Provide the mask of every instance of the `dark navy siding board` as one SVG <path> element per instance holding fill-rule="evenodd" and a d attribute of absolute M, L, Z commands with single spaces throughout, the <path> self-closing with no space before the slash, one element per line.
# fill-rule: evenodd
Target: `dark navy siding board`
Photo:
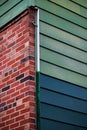
<path fill-rule="evenodd" d="M 40 112 L 41 126 L 41 130 L 48 129 L 48 128 L 52 130 L 53 130 L 54 127 L 57 130 L 58 128 L 62 130 L 70 129 L 73 130 L 86 130 L 87 128 L 87 89 L 64 81 L 50 77 L 46 75 L 41 74 L 40 77 L 40 88 L 41 86 L 40 93 Z"/>

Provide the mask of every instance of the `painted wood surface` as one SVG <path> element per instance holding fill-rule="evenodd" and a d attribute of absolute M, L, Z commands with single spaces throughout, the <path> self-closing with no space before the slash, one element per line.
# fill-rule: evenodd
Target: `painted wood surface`
<path fill-rule="evenodd" d="M 62 80 L 56 79 L 52 77 L 51 77 L 41 74 L 40 86 L 41 86 L 40 96 L 41 106 L 40 113 L 41 111 L 40 119 L 41 117 L 41 130 L 43 130 L 45 128 L 47 130 L 48 128 L 52 130 L 53 130 L 54 127 L 57 130 L 59 128 L 61 128 L 62 130 L 69 129 L 73 130 L 75 129 L 82 130 L 86 130 L 87 128 L 87 89 L 64 81 Z"/>
<path fill-rule="evenodd" d="M 34 6 L 35 2 L 34 4 L 34 0 L 5 0 L 7 1 L 4 0 L 4 2 L 1 0 L 0 13 L 0 18 L 1 16 L 0 21 L 0 27 L 4 26 L 6 24 L 11 20 L 21 13 L 25 10 L 31 6 Z"/>
<path fill-rule="evenodd" d="M 36 3 L 37 5 L 40 9 L 40 35 L 41 55 L 41 72 L 50 76 L 52 76 L 56 78 L 62 79 L 71 83 L 85 87 L 87 87 L 87 41 L 87 12 L 86 6 L 85 8 L 84 3 L 85 2 L 87 3 L 85 0 L 83 3 L 83 7 L 82 4 L 82 2 L 81 0 L 79 5 L 77 1 L 76 4 L 74 1 L 70 0 L 45 0 L 36 0 Z"/>

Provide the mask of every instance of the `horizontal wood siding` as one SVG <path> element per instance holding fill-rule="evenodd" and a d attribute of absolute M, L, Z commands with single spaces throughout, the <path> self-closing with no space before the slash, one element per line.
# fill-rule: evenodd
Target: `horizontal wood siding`
<path fill-rule="evenodd" d="M 34 5 L 34 0 L 6 0 L 2 1 L 2 0 L 0 2 L 0 27 L 4 26 L 6 24 L 15 17 L 21 13 L 30 6 Z"/>
<path fill-rule="evenodd" d="M 87 128 L 87 1 L 85 0 L 36 0 L 36 3 L 40 10 L 40 59 L 41 67 L 40 88 L 40 112 L 41 130 L 54 130 L 52 129 L 59 130 L 86 130 Z"/>
<path fill-rule="evenodd" d="M 40 35 L 41 55 L 41 72 L 48 75 L 52 76 L 56 78 L 62 79 L 71 83 L 85 87 L 87 87 L 87 41 L 87 18 L 86 20 L 87 14 L 87 8 L 86 10 L 85 6 L 81 6 L 80 4 L 76 3 L 71 0 L 40 0 L 36 0 L 36 3 L 39 8 L 40 8 Z"/>
<path fill-rule="evenodd" d="M 75 129 L 82 130 L 86 130 L 87 128 L 87 89 L 61 80 L 57 79 L 41 74 L 40 86 L 41 86 L 40 94 L 41 110 L 40 108 L 41 116 L 40 114 L 41 120 L 41 130 L 48 129 L 52 130 L 55 128 L 56 130 L 59 129 L 64 130 L 69 129 L 73 130 Z"/>

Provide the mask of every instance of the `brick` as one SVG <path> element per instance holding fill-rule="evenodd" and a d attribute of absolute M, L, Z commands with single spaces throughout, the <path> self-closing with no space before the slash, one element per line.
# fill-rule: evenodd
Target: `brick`
<path fill-rule="evenodd" d="M 3 92 L 8 90 L 9 88 L 10 90 L 10 86 L 7 86 L 3 88 L 2 91 Z"/>
<path fill-rule="evenodd" d="M 29 87 L 25 87 L 20 90 L 21 94 L 23 92 L 26 93 L 24 92 L 29 91 Z"/>
<path fill-rule="evenodd" d="M 16 58 L 16 61 L 20 60 L 24 58 L 24 54 L 20 55 L 20 56 Z"/>
<path fill-rule="evenodd" d="M 21 84 L 17 86 L 16 89 L 17 90 L 19 90 L 23 88 L 24 86 L 24 84 Z"/>
<path fill-rule="evenodd" d="M 12 79 L 7 81 L 7 85 L 8 85 L 14 82 L 15 80 L 16 79 Z"/>
<path fill-rule="evenodd" d="M 17 130 L 24 130 L 24 126 L 20 126 L 20 127 L 14 129 Z"/>
<path fill-rule="evenodd" d="M 2 118 L 2 122 L 3 121 L 9 120 L 10 117 L 8 116 L 6 116 Z"/>
<path fill-rule="evenodd" d="M 19 71 L 16 72 L 11 75 L 11 78 L 16 77 L 18 74 L 19 76 Z"/>
<path fill-rule="evenodd" d="M 4 124 L 5 123 L 1 128 L 0 126 L 0 130 L 29 130 L 30 128 L 30 123 L 35 124 L 35 114 L 36 110 L 35 97 L 35 79 L 34 81 L 35 73 L 35 60 L 34 56 L 35 54 L 34 45 L 35 47 L 34 38 L 34 27 L 31 23 L 33 20 L 34 22 L 34 12 L 32 11 L 26 11 L 23 13 L 19 15 L 21 16 L 16 17 L 11 25 L 9 22 L 8 26 L 6 25 L 7 28 L 3 29 L 0 36 L 2 40 L 0 42 L 0 70 L 1 68 L 0 75 L 0 80 L 1 78 L 0 87 L 0 108 L 1 106 L 0 113 L 0 122 L 1 120 Z M 37 128 L 33 129 L 35 130 Z M 29 14 L 32 13 L 31 15 Z"/>
<path fill-rule="evenodd" d="M 11 114 L 11 118 L 15 117 L 19 115 L 19 112 L 14 112 L 16 113 Z"/>
<path fill-rule="evenodd" d="M 23 73 L 28 70 L 29 70 L 29 66 L 26 67 L 20 70 L 21 73 Z"/>
<path fill-rule="evenodd" d="M 20 82 L 19 81 L 15 81 L 17 82 L 13 82 L 11 85 L 11 88 L 18 86 Z"/>
<path fill-rule="evenodd" d="M 28 80 L 34 80 L 34 77 L 29 75 L 29 76 L 26 77 L 20 80 L 20 83 L 22 83 Z"/>
<path fill-rule="evenodd" d="M 24 97 L 24 93 L 20 94 L 16 97 L 16 100 L 20 99 Z"/>
<path fill-rule="evenodd" d="M 29 119 L 24 119 L 26 120 L 20 121 L 20 125 L 23 125 L 29 123 Z"/>
<path fill-rule="evenodd" d="M 5 78 L 1 81 L 4 82 L 5 82 L 9 80 L 10 78 L 10 76 L 9 76 Z"/>
<path fill-rule="evenodd" d="M 10 119 L 12 120 L 8 120 L 6 123 L 6 125 L 8 125 L 14 123 L 14 119 Z"/>
<path fill-rule="evenodd" d="M 22 110 L 21 109 L 20 114 L 23 114 L 30 111 L 30 108 L 26 108 Z"/>
<path fill-rule="evenodd" d="M 6 114 L 10 114 L 14 112 L 14 108 L 12 108 L 6 112 L 8 113 Z"/>
<path fill-rule="evenodd" d="M 9 130 L 9 126 L 7 126 L 0 129 L 1 130 Z"/>
<path fill-rule="evenodd" d="M 22 115 L 20 116 L 15 118 L 16 121 L 24 120 L 24 115 Z"/>
<path fill-rule="evenodd" d="M 19 60 L 18 62 L 16 61 L 12 66 L 12 68 L 20 66 L 19 65 Z"/>
<path fill-rule="evenodd" d="M 8 95 L 2 98 L 2 102 L 7 101 L 5 100 L 10 99 L 10 95 Z"/>
<path fill-rule="evenodd" d="M 15 59 L 10 61 L 7 63 L 7 66 L 9 66 L 13 64 L 14 62 L 15 64 Z"/>
<path fill-rule="evenodd" d="M 23 99 L 23 103 L 29 101 L 30 99 L 29 95 L 28 97 L 26 97 Z"/>
<path fill-rule="evenodd" d="M 5 122 L 1 123 L 0 124 L 0 128 L 4 126 L 5 126 Z"/>
<path fill-rule="evenodd" d="M 7 104 L 10 104 L 14 102 L 14 98 L 11 99 L 11 97 L 8 101 L 7 99 Z"/>
<path fill-rule="evenodd" d="M 19 123 L 15 123 L 11 125 L 10 126 L 11 129 L 19 126 Z"/>
<path fill-rule="evenodd" d="M 2 107 L 6 105 L 6 102 L 4 102 L 0 104 L 0 107 Z"/>
<path fill-rule="evenodd" d="M 15 92 L 15 88 L 13 88 L 9 90 L 8 89 L 7 94 L 13 94 L 11 93 Z"/>
<path fill-rule="evenodd" d="M 20 106 L 16 107 L 16 111 L 18 111 L 22 109 L 24 109 L 24 104 L 21 104 L 23 105 L 18 105 Z"/>
<path fill-rule="evenodd" d="M 16 49 L 16 52 L 21 51 L 24 47 L 24 45 L 22 45 Z"/>
<path fill-rule="evenodd" d="M 24 77 L 24 74 L 20 74 L 22 75 L 18 75 L 16 78 L 16 80 L 18 80 Z"/>
<path fill-rule="evenodd" d="M 19 95 L 19 91 L 14 92 L 12 95 L 11 93 L 11 97 L 17 97 L 15 96 Z"/>

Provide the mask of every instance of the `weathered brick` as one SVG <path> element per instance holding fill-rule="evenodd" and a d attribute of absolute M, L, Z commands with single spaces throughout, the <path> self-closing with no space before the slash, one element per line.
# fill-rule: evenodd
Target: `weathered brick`
<path fill-rule="evenodd" d="M 34 27 L 31 22 L 34 21 L 34 11 L 26 11 L 24 12 L 14 19 L 14 21 L 10 21 L 13 23 L 8 23 L 1 33 L 0 36 L 1 37 L 0 44 L 0 80 L 1 78 L 0 85 L 0 120 L 1 124 L 0 130 L 29 130 L 30 128 L 30 124 L 35 124 L 35 111 L 36 108 L 35 103 L 35 79 L 34 81 L 35 73 L 35 55 L 34 51 L 35 51 L 34 45 L 35 47 L 34 40 L 34 31 L 35 33 Z M 32 114 L 29 113 L 34 113 L 34 115 Z M 33 86 L 33 88 L 30 87 Z M 35 130 L 37 128 L 33 129 Z M 33 9 L 28 9 L 31 10 Z M 32 12 L 32 16 L 31 14 Z"/>

